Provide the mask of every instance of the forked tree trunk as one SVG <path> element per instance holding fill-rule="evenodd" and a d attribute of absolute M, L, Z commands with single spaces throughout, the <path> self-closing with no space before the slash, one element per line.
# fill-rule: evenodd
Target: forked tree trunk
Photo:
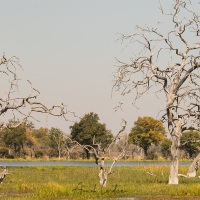
<path fill-rule="evenodd" d="M 113 172 L 112 170 L 114 166 L 118 159 L 120 159 L 125 156 L 126 151 L 125 150 L 124 148 L 123 151 L 119 154 L 117 158 L 114 159 L 108 171 L 105 167 L 105 157 L 102 157 L 101 161 L 99 164 L 97 159 L 96 158 L 96 163 L 99 165 L 100 169 L 99 175 L 98 175 L 100 182 L 101 187 L 106 187 L 107 182 L 108 178 L 108 176 L 112 174 Z"/>
<path fill-rule="evenodd" d="M 116 161 L 115 159 L 110 167 L 109 172 L 105 167 L 105 160 L 104 156 L 101 160 L 101 162 L 99 164 L 100 172 L 99 170 L 99 175 L 98 175 L 101 187 L 106 187 L 107 182 L 108 178 L 109 175 L 112 174 L 112 168 L 113 168 Z"/>

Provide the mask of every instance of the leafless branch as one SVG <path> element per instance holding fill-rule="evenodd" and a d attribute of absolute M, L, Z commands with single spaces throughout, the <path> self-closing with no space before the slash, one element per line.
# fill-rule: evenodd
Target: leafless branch
<path fill-rule="evenodd" d="M 14 127 L 18 126 L 22 123 L 29 118 L 35 119 L 33 115 L 35 113 L 41 113 L 57 117 L 61 117 L 65 120 L 68 121 L 72 120 L 68 117 L 74 118 L 78 118 L 77 117 L 74 112 L 69 110 L 67 106 L 62 103 L 59 105 L 55 105 L 48 107 L 44 104 L 37 100 L 40 94 L 39 90 L 35 89 L 32 84 L 28 79 L 29 93 L 22 96 L 20 90 L 19 85 L 21 81 L 17 73 L 18 69 L 22 69 L 20 62 L 18 58 L 14 56 L 10 58 L 6 58 L 4 54 L 0 61 L 0 74 L 5 77 L 1 77 L 6 78 L 7 82 L 6 84 L 8 89 L 3 97 L 0 98 L 0 117 L 5 118 L 5 115 L 12 114 L 18 123 L 15 124 Z M 0 120 L 0 128 L 7 126 L 7 122 Z"/>

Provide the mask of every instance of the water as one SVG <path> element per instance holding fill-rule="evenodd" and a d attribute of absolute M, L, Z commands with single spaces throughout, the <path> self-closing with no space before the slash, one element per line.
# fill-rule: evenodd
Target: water
<path fill-rule="evenodd" d="M 30 166 L 89 166 L 87 167 L 98 166 L 94 163 L 96 162 L 76 162 L 70 161 L 72 162 L 66 161 L 67 162 L 61 161 L 0 161 L 0 166 L 13 166 L 17 167 Z M 115 166 L 147 166 L 151 165 L 162 166 L 169 166 L 170 164 L 170 162 L 146 162 L 140 161 L 142 162 L 117 162 L 116 161 Z M 188 166 L 192 163 L 190 162 L 179 162 L 180 166 Z M 109 166 L 113 163 L 111 162 L 105 162 L 105 165 Z"/>

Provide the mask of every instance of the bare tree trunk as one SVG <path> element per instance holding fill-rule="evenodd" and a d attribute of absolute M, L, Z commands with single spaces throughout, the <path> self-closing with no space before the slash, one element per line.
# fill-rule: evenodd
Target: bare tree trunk
<path fill-rule="evenodd" d="M 198 170 L 200 166 L 200 155 L 199 153 L 192 163 L 189 168 L 188 172 L 187 173 L 187 177 L 192 178 L 190 177 L 195 177 Z"/>
<path fill-rule="evenodd" d="M 69 161 L 70 157 L 70 151 L 68 146 L 66 144 L 66 157 Z"/>
<path fill-rule="evenodd" d="M 102 156 L 101 161 L 99 164 L 96 156 L 96 163 L 98 163 L 100 170 L 98 175 L 101 187 L 106 187 L 107 182 L 108 178 L 108 176 L 112 174 L 113 173 L 112 169 L 117 161 L 119 159 L 123 157 L 124 157 L 125 153 L 125 152 L 124 148 L 123 151 L 119 154 L 117 158 L 114 159 L 108 171 L 105 166 L 105 157 L 103 157 Z"/>
<path fill-rule="evenodd" d="M 171 162 L 170 171 L 169 180 L 169 184 L 178 184 L 178 175 L 179 159 L 179 155 L 180 139 L 182 134 L 181 123 L 179 120 L 175 120 L 174 122 L 176 129 L 176 130 L 171 132 L 172 141 L 171 150 Z"/>
<path fill-rule="evenodd" d="M 100 167 L 100 171 L 98 176 L 100 181 L 100 185 L 103 187 L 106 187 L 107 181 L 108 176 L 109 174 L 106 169 L 104 165 L 104 162 L 105 158 L 102 158 L 99 166 Z"/>
<path fill-rule="evenodd" d="M 171 154 L 171 162 L 170 171 L 169 180 L 169 184 L 178 184 L 178 169 L 179 161 L 178 163 L 179 157 L 179 150 L 180 138 L 174 135 L 175 136 L 172 136 Z"/>
<path fill-rule="evenodd" d="M 3 181 L 6 176 L 7 172 L 7 168 L 6 167 L 2 167 L 3 169 L 2 173 L 0 173 L 0 183 L 2 184 Z"/>
<path fill-rule="evenodd" d="M 58 149 L 58 157 L 59 161 L 61 157 L 61 151 L 59 147 Z"/>
<path fill-rule="evenodd" d="M 61 146 L 60 142 L 56 142 L 57 144 L 58 157 L 59 161 L 61 157 Z"/>

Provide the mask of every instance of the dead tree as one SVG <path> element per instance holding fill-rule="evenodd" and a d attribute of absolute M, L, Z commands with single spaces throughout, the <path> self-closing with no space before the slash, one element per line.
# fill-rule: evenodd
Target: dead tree
<path fill-rule="evenodd" d="M 125 130 L 126 126 L 126 121 L 124 120 L 122 120 L 121 129 L 118 133 L 114 138 L 111 143 L 107 146 L 108 147 L 104 149 L 103 150 L 99 144 L 96 144 L 97 148 L 93 148 L 93 152 L 96 164 L 99 166 L 99 173 L 98 177 L 99 177 L 100 184 L 102 187 L 106 187 L 107 182 L 108 178 L 108 176 L 112 174 L 113 172 L 113 168 L 116 162 L 123 157 L 124 157 L 126 151 L 127 141 L 125 141 L 125 143 L 122 147 L 122 149 L 118 156 L 114 158 L 112 163 L 108 170 L 105 166 L 105 159 L 106 153 L 108 153 L 111 149 L 112 146 L 120 136 L 123 131 Z"/>
<path fill-rule="evenodd" d="M 38 90 L 33 87 L 31 82 L 27 80 L 28 86 L 28 92 L 23 92 L 20 87 L 20 82 L 22 81 L 18 76 L 18 72 L 21 67 L 20 63 L 18 58 L 14 56 L 10 58 L 6 58 L 4 54 L 0 61 L 0 72 L 2 83 L 0 97 L 0 128 L 5 128 L 3 127 L 11 128 L 11 127 L 7 127 L 8 123 L 5 119 L 11 119 L 18 123 L 12 124 L 12 128 L 17 127 L 29 118 L 34 118 L 34 113 L 41 113 L 57 117 L 61 117 L 68 122 L 68 115 L 73 114 L 71 115 L 75 116 L 74 112 L 69 111 L 67 107 L 62 103 L 59 105 L 55 105 L 48 107 L 44 104 L 39 101 L 38 100 L 40 93 Z"/>
<path fill-rule="evenodd" d="M 190 3 L 193 1 L 181 0 L 174 0 L 173 10 L 169 13 L 166 13 L 160 3 L 160 9 L 163 16 L 169 19 L 169 24 L 158 23 L 157 27 L 143 27 L 137 26 L 135 33 L 121 36 L 122 41 L 127 41 L 135 45 L 138 49 L 138 44 L 141 48 L 141 51 L 137 52 L 136 56 L 132 58 L 130 63 L 119 61 L 119 65 L 116 72 L 114 80 L 115 80 L 113 89 L 120 92 L 122 96 L 129 94 L 134 95 L 134 103 L 148 91 L 154 91 L 158 96 L 161 95 L 165 97 L 166 101 L 166 106 L 162 112 L 162 120 L 167 123 L 169 132 L 172 140 L 171 153 L 171 162 L 169 180 L 169 184 L 178 184 L 178 167 L 180 140 L 183 131 L 192 130 L 200 131 L 200 84 L 199 80 L 200 56 L 199 52 L 200 48 L 199 35 L 200 37 L 200 17 L 194 10 L 200 11 L 200 4 L 196 3 L 195 6 Z M 170 30 L 166 31 L 165 32 L 166 28 Z"/>
<path fill-rule="evenodd" d="M 54 105 L 49 107 L 42 103 L 38 100 L 40 92 L 32 86 L 31 82 L 27 80 L 28 86 L 28 92 L 24 92 L 21 88 L 21 84 L 20 84 L 22 80 L 18 77 L 18 72 L 21 67 L 20 63 L 18 58 L 14 56 L 10 58 L 6 58 L 4 54 L 0 60 L 0 71 L 1 81 L 0 104 L 0 129 L 7 128 L 15 128 L 26 121 L 26 120 L 31 118 L 37 120 L 34 116 L 35 113 L 39 113 L 56 117 L 61 117 L 68 122 L 70 117 L 76 117 L 74 112 L 69 111 L 67 107 L 62 103 L 59 105 Z M 6 166 L 0 176 L 1 183 L 5 177 L 6 173 Z M 8 120 L 12 120 L 16 123 L 8 123 Z M 23 87 L 24 89 L 24 84 Z"/>
<path fill-rule="evenodd" d="M 124 120 L 122 120 L 121 127 L 122 127 L 121 129 L 118 133 L 113 139 L 110 144 L 106 145 L 108 146 L 104 148 L 101 147 L 101 144 L 96 144 L 95 141 L 95 137 L 93 140 L 93 145 L 82 145 L 76 141 L 72 140 L 69 136 L 67 139 L 71 141 L 71 143 L 76 145 L 77 147 L 81 147 L 86 150 L 92 155 L 94 156 L 95 163 L 96 163 L 99 168 L 99 172 L 98 176 L 101 188 L 102 187 L 106 187 L 108 176 L 112 174 L 113 172 L 113 167 L 114 167 L 116 162 L 124 156 L 126 151 L 127 142 L 126 140 L 121 148 L 122 149 L 120 153 L 119 153 L 117 157 L 113 158 L 113 161 L 110 167 L 106 167 L 105 164 L 106 156 L 111 149 L 113 144 L 117 141 L 123 131 L 125 130 L 126 126 L 126 121 Z"/>

